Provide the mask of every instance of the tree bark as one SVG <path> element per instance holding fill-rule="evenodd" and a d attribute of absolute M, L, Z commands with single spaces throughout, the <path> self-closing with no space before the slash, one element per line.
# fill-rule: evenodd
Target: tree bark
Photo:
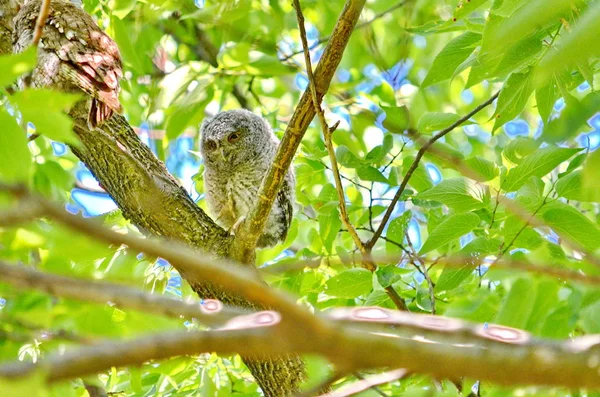
<path fill-rule="evenodd" d="M 169 173 L 164 165 L 139 138 L 124 117 L 116 115 L 94 130 L 89 130 L 84 117 L 87 113 L 86 105 L 83 101 L 70 112 L 75 121 L 74 130 L 82 144 L 70 147 L 76 155 L 82 160 L 120 208 L 124 217 L 140 228 L 144 232 L 170 239 L 180 240 L 200 250 L 225 258 L 231 257 L 233 240 L 229 234 L 213 222 L 193 201 L 187 193 Z M 273 358 L 255 359 L 243 359 L 266 396 L 286 396 L 297 392 L 306 375 L 303 360 L 295 354 Z M 350 35 L 358 19 L 365 0 L 347 0 L 331 40 L 325 51 L 325 60 L 330 58 L 335 62 L 325 62 L 317 68 L 316 86 L 320 97 L 325 94 Z M 192 289 L 202 298 L 218 299 L 226 304 L 255 309 L 268 309 L 254 304 L 231 292 L 209 283 L 191 282 Z M 304 132 L 314 116 L 314 111 L 306 93 L 294 114 L 294 128 Z M 0 52 L 11 51 L 11 35 L 1 33 Z M 0 0 L 0 12 L 13 12 L 12 1 Z M 288 167 L 302 134 L 296 140 L 288 162 Z M 13 26 L 7 25 L 5 31 L 11 30 Z M 321 70 L 328 71 L 319 77 Z M 186 279 L 186 273 L 182 272 L 182 277 Z"/>
<path fill-rule="evenodd" d="M 216 225 L 205 212 L 196 205 L 186 192 L 169 173 L 163 163 L 155 157 L 147 146 L 142 142 L 122 116 L 116 115 L 95 131 L 89 131 L 84 117 L 76 120 L 75 131 L 82 145 L 72 147 L 73 152 L 84 162 L 100 183 L 116 202 L 126 219 L 147 232 L 159 236 L 181 240 L 196 248 L 227 258 L 232 239 L 228 232 Z M 304 363 L 299 356 L 290 355 L 281 357 L 260 360 L 243 358 L 245 363 L 266 396 L 287 396 L 299 390 L 299 386 L 305 377 Z M 260 310 L 266 309 L 250 302 L 231 292 L 209 283 L 190 282 L 192 288 L 202 299 L 217 299 L 225 304 Z M 186 276 L 183 271 L 181 275 L 185 280 Z"/>

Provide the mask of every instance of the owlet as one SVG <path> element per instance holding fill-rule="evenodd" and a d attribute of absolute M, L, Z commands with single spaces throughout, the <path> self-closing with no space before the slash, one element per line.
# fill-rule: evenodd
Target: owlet
<path fill-rule="evenodd" d="M 82 9 L 68 0 L 53 0 L 38 48 L 38 62 L 30 77 L 30 84 L 34 87 L 50 87 L 61 91 L 77 93 L 83 91 L 91 97 L 87 117 L 89 126 L 94 127 L 111 117 L 114 112 L 121 112 L 121 105 L 118 98 L 119 88 L 119 80 L 122 76 L 122 68 L 119 50 L 115 42 L 99 28 L 92 18 Z M 25 0 L 25 4 L 14 18 L 13 49 L 15 53 L 24 51 L 33 41 L 35 27 L 41 4 L 41 0 Z"/>
<path fill-rule="evenodd" d="M 230 230 L 235 229 L 253 207 L 257 199 L 261 183 L 275 156 L 279 142 L 266 121 L 261 117 L 247 110 L 232 110 L 219 113 L 214 117 L 204 121 L 201 128 L 201 150 L 205 166 L 204 174 L 205 192 L 209 213 L 219 225 Z M 269 247 L 286 238 L 293 214 L 295 179 L 293 171 L 289 169 L 280 188 L 265 227 L 263 234 L 258 240 L 257 247 Z"/>

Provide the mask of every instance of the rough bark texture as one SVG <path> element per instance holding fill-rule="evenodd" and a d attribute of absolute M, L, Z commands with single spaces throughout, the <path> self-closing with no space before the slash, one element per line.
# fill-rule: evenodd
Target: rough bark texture
<path fill-rule="evenodd" d="M 108 191 L 123 213 L 124 217 L 147 232 L 155 235 L 181 240 L 204 251 L 212 252 L 222 257 L 228 257 L 229 249 L 232 238 L 228 233 L 213 222 L 191 199 L 185 191 L 168 172 L 162 162 L 155 157 L 147 146 L 142 142 L 122 116 L 116 115 L 95 131 L 88 131 L 85 119 L 86 109 L 75 109 L 72 113 L 79 118 L 74 129 L 83 145 L 71 149 L 88 167 L 104 188 Z M 296 392 L 300 383 L 305 377 L 304 363 L 298 355 L 265 360 L 243 359 L 266 396 L 285 396 Z M 263 309 L 234 294 L 209 283 L 191 283 L 193 289 L 202 299 L 217 299 L 226 304 L 261 310 Z M 181 276 L 186 278 L 185 272 Z"/>
<path fill-rule="evenodd" d="M 147 146 L 143 144 L 123 116 L 115 115 L 97 129 L 89 130 L 86 120 L 90 103 L 81 102 L 71 113 L 75 120 L 75 131 L 82 144 L 71 149 L 82 160 L 117 204 L 125 217 L 145 232 L 171 239 L 181 240 L 199 249 L 223 257 L 230 257 L 232 240 L 228 233 L 217 225 L 194 203 L 186 192 L 168 172 L 164 164 L 155 157 Z M 299 356 L 290 355 L 277 358 L 244 360 L 266 396 L 287 396 L 298 391 L 300 383 L 305 377 L 305 365 Z M 333 60 L 317 67 L 317 90 L 320 98 L 324 95 L 347 42 L 349 36 L 355 25 L 365 0 L 348 0 L 324 58 Z M 305 92 L 289 128 L 294 142 L 287 166 L 290 163 L 298 143 L 314 115 L 314 110 Z M 207 283 L 192 283 L 192 288 L 202 298 L 218 299 L 224 303 L 249 308 L 263 309 L 232 293 Z M 3 18 L 9 12 L 13 12 L 12 1 L 0 0 L 0 9 L 3 13 L 0 28 L 0 53 L 11 52 L 10 18 Z M 320 70 L 327 70 L 322 76 Z M 338 38 L 341 33 L 344 37 Z"/>

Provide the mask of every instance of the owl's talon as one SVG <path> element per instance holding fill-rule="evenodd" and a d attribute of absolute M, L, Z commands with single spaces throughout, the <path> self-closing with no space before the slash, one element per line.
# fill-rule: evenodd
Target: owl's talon
<path fill-rule="evenodd" d="M 237 219 L 235 223 L 233 224 L 229 230 L 230 235 L 235 236 L 239 230 L 240 227 L 245 220 L 246 218 L 246 216 L 241 216 L 241 217 Z"/>

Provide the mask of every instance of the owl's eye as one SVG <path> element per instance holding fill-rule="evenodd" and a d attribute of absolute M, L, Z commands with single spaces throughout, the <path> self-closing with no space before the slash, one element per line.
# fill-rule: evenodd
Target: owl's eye
<path fill-rule="evenodd" d="M 238 132 L 234 132 L 230 134 L 227 139 L 229 143 L 234 143 L 238 141 L 240 137 L 240 135 Z"/>
<path fill-rule="evenodd" d="M 210 140 L 207 140 L 205 144 L 205 148 L 209 151 L 214 151 L 216 148 L 216 143 L 214 141 Z"/>

